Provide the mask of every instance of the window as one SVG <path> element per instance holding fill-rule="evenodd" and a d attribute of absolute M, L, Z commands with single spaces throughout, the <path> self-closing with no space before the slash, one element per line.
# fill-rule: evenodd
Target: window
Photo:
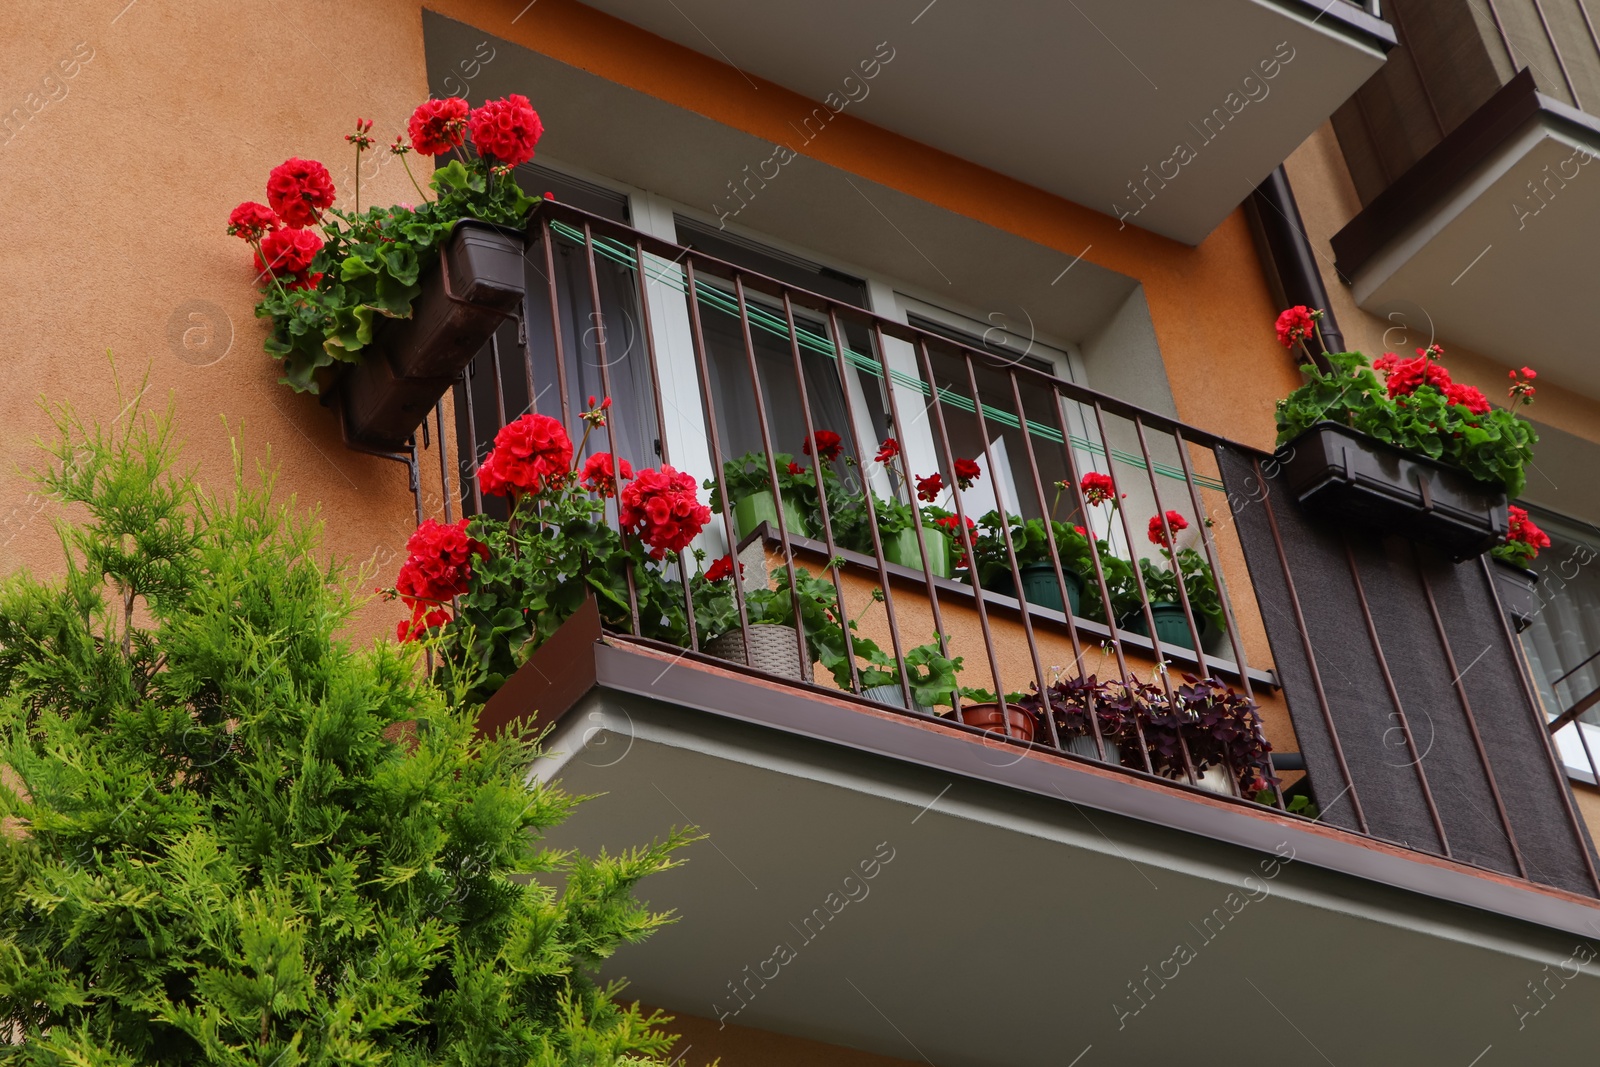
<path fill-rule="evenodd" d="M 1536 591 L 1538 608 L 1531 624 L 1520 637 L 1544 706 L 1555 715 L 1600 688 L 1600 532 L 1590 525 L 1530 507 L 1534 520 L 1550 535 L 1552 543 L 1531 566 L 1540 576 Z M 1580 716 L 1584 738 L 1578 737 L 1578 729 L 1569 728 L 1558 732 L 1555 739 L 1567 765 L 1586 779 L 1593 777 L 1583 740 L 1600 763 L 1600 705 Z"/>

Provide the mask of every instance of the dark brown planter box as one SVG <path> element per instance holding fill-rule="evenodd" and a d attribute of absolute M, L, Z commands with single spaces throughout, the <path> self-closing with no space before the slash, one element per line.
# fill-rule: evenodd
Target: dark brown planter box
<path fill-rule="evenodd" d="M 1516 633 L 1523 633 L 1532 623 L 1540 606 L 1536 585 L 1539 576 L 1535 571 L 1496 559 L 1492 561 L 1491 569 L 1494 576 L 1496 593 L 1508 621 Z"/>
<path fill-rule="evenodd" d="M 347 369 L 337 387 L 347 442 L 393 452 L 404 449 L 415 430 L 505 318 L 515 314 L 524 296 L 524 238 L 518 232 L 470 220 L 459 221 L 447 240 L 439 262 L 422 273 L 420 294 L 414 302 L 411 319 L 382 319 L 365 360 Z"/>
<path fill-rule="evenodd" d="M 1278 459 L 1289 487 L 1304 507 L 1329 519 L 1402 535 L 1433 545 L 1457 562 L 1477 555 L 1502 542 L 1509 528 L 1508 500 L 1501 489 L 1476 481 L 1460 469 L 1396 448 L 1334 422 L 1318 423 L 1278 450 Z"/>

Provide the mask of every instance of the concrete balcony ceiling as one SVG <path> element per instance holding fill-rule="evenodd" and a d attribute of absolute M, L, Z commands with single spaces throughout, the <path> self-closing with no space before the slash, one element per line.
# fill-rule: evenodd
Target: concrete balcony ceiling
<path fill-rule="evenodd" d="M 1387 24 L 1344 0 L 1076 0 L 1068 3 L 998 0 L 977 4 L 945 0 L 817 0 L 799 7 L 732 0 L 589 0 L 590 6 L 819 102 L 820 113 L 809 129 L 797 113 L 790 148 L 805 154 L 807 138 L 826 137 L 825 119 L 838 110 L 1168 237 L 1196 245 L 1380 66 L 1395 37 Z"/>
<path fill-rule="evenodd" d="M 1593 297 L 1597 263 L 1595 238 L 1600 222 L 1600 119 L 1540 94 L 1526 70 L 1375 199 L 1332 240 L 1340 272 L 1350 281 L 1360 307 L 1410 327 L 1434 331 L 1446 345 L 1457 342 L 1511 366 L 1533 365 L 1545 381 L 1600 399 L 1600 363 L 1593 358 L 1594 339 L 1600 332 L 1600 302 Z"/>

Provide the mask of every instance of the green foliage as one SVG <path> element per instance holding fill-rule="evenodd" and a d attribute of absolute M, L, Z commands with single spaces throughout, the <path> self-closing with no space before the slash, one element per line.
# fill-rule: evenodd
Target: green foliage
<path fill-rule="evenodd" d="M 1174 565 L 1174 553 L 1162 547 L 1161 552 L 1167 560 L 1167 566 L 1158 565 L 1148 558 L 1141 558 L 1139 562 L 1149 602 L 1153 604 L 1160 603 L 1180 604 L 1177 570 L 1181 569 L 1190 607 L 1197 619 L 1203 619 L 1220 632 L 1226 630 L 1226 619 L 1213 571 L 1201 553 L 1192 548 L 1178 548 Z M 1129 611 L 1138 611 L 1137 597 Z"/>
<path fill-rule="evenodd" d="M 316 288 L 291 290 L 278 281 L 269 283 L 256 310 L 257 316 L 272 319 L 272 331 L 265 343 L 266 351 L 283 362 L 283 381 L 298 391 L 319 392 L 318 372 L 338 362 L 358 363 L 373 340 L 379 317 L 410 318 L 412 303 L 421 291 L 419 279 L 459 220 L 470 218 L 493 224 L 521 227 L 538 198 L 528 198 L 510 175 L 496 175 L 476 156 L 468 165 L 457 159 L 436 171 L 429 182 L 437 198 L 414 207 L 376 207 L 358 214 L 330 208 L 321 228 L 325 242 L 308 269 L 324 275 Z"/>
<path fill-rule="evenodd" d="M 1525 485 L 1525 471 L 1538 438 L 1530 424 L 1505 408 L 1492 408 L 1485 414 L 1473 415 L 1464 404 L 1451 404 L 1435 385 L 1423 385 L 1403 397 L 1389 398 L 1386 387 L 1361 353 L 1329 353 L 1332 371 L 1326 374 L 1311 364 L 1301 366 L 1307 382 L 1277 403 L 1278 444 L 1285 444 L 1320 421 L 1333 421 L 1363 432 L 1387 444 L 1459 467 L 1478 481 L 1503 487 L 1510 497 L 1519 496 Z"/>
<path fill-rule="evenodd" d="M 0 1062 L 36 1065 L 612 1065 L 661 1063 L 673 1039 L 592 977 L 597 963 L 668 921 L 633 898 L 638 880 L 671 867 L 684 835 L 616 855 L 587 857 L 545 849 L 537 837 L 569 814 L 577 799 L 526 778 L 538 747 L 525 732 L 478 738 L 473 707 L 452 707 L 437 688 L 417 678 L 416 651 L 384 642 L 358 652 L 338 637 L 354 606 L 341 568 L 318 561 L 317 528 L 274 500 L 271 477 L 248 478 L 236 453 L 232 492 L 213 496 L 174 468 L 170 422 L 131 412 L 111 431 L 58 412 L 61 439 L 43 483 L 76 517 L 60 527 L 66 572 L 53 582 L 17 572 L 0 584 L 0 817 L 0 1014 L 20 1041 L 0 1045 Z"/>

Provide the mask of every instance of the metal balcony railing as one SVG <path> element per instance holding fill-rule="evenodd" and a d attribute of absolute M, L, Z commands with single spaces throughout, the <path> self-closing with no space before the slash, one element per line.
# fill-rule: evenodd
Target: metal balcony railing
<path fill-rule="evenodd" d="M 742 440 L 779 482 L 778 455 L 826 430 L 841 435 L 838 480 L 820 477 L 814 511 L 821 527 L 802 536 L 782 506 L 761 530 L 740 529 L 726 491 L 701 543 L 753 564 L 750 578 L 732 581 L 743 658 L 755 647 L 746 605 L 760 587 L 793 589 L 802 566 L 826 576 L 839 618 L 872 613 L 859 631 L 843 627 L 850 679 L 838 688 L 816 673 L 805 626 L 791 634 L 800 673 L 786 684 L 865 702 L 994 743 L 1093 762 L 1174 787 L 1233 793 L 1228 802 L 1247 806 L 1251 768 L 1224 765 L 1219 789 L 1190 728 L 1199 700 L 1181 676 L 1218 680 L 1252 702 L 1283 687 L 1302 746 L 1323 745 L 1306 778 L 1267 791 L 1279 811 L 1301 793 L 1314 793 L 1330 826 L 1368 838 L 1596 896 L 1600 889 L 1587 836 L 1540 724 L 1522 754 L 1539 777 L 1544 815 L 1566 821 L 1558 849 L 1570 875 L 1549 875 L 1525 856 L 1526 816 L 1495 739 L 1457 679 L 1438 678 L 1438 693 L 1457 693 L 1471 765 L 1448 770 L 1483 783 L 1507 856 L 1470 846 L 1430 777 L 1433 736 L 1408 717 L 1410 664 L 1390 663 L 1383 612 L 1374 610 L 1348 538 L 1306 547 L 1293 540 L 1304 521 L 1276 488 L 1273 456 L 1059 378 L 986 349 L 908 325 L 564 205 L 543 203 L 529 228 L 529 293 L 521 322 L 506 325 L 410 453 L 418 514 L 484 511 L 476 470 L 499 428 L 529 409 L 560 417 L 572 429 L 587 392 L 636 400 L 630 413 L 620 401 L 596 447 L 641 467 L 711 458 L 702 475 L 717 479 Z M 991 507 L 1005 591 L 981 588 L 973 566 L 946 579 L 930 563 L 934 529 L 916 506 L 908 443 L 928 439 L 943 484 L 955 484 L 958 459 L 979 461 L 989 492 L 950 495 L 957 554 L 975 560 L 971 510 Z M 1384 741 L 1406 758 L 1376 775 L 1370 737 L 1341 710 L 1345 646 L 1317 635 L 1331 603 L 1325 588 L 1301 589 L 1304 555 L 1313 548 L 1344 568 L 1354 595 L 1348 640 L 1361 647 L 1365 677 L 1382 679 Z M 953 689 L 947 706 L 923 707 L 914 699 L 912 626 L 933 633 L 937 654 L 967 660 L 959 686 L 986 690 L 1001 714 L 982 728 L 966 721 L 977 699 Z M 1071 609 L 1074 569 L 1050 536 L 1043 584 L 1019 567 L 1017 522 L 1053 516 L 1088 532 L 1081 604 Z M 695 557 L 686 552 L 666 567 L 684 595 L 688 631 L 682 656 L 724 666 L 694 616 Z M 1442 661 L 1473 669 L 1478 648 L 1455 649 L 1439 579 L 1417 563 Z M 1087 728 L 1068 729 L 1052 685 L 1090 678 L 1111 684 L 1091 697 Z M 1182 634 L 1162 640 L 1146 579 L 1171 565 Z M 877 512 L 910 503 L 915 554 L 894 563 Z M 866 692 L 856 642 L 881 638 L 896 692 Z M 1130 714 L 1114 746 L 1093 701 L 1125 701 L 1130 686 L 1154 715 Z M 619 640 L 649 641 L 631 583 L 629 612 L 608 622 Z M 1279 663 L 1293 659 L 1292 677 L 1251 667 L 1247 648 L 1262 645 L 1263 623 Z M 1089 471 L 1111 475 L 1122 506 L 1095 505 L 1083 492 Z M 1193 552 L 1164 558 L 1154 543 L 1177 535 L 1172 512 L 1187 519 Z M 1215 608 L 1192 600 L 1197 561 L 1214 576 Z M 899 456 L 875 463 L 880 442 L 867 426 L 902 444 Z M 438 496 L 422 484 L 428 450 L 437 452 Z M 863 511 L 864 534 L 849 546 L 840 537 Z M 1010 711 L 1024 692 L 1031 738 Z M 1129 512 L 1142 504 L 1156 517 L 1149 528 Z M 1206 611 L 1226 624 L 1220 637 L 1208 631 Z M 1112 573 L 1126 583 L 1121 604 Z"/>

